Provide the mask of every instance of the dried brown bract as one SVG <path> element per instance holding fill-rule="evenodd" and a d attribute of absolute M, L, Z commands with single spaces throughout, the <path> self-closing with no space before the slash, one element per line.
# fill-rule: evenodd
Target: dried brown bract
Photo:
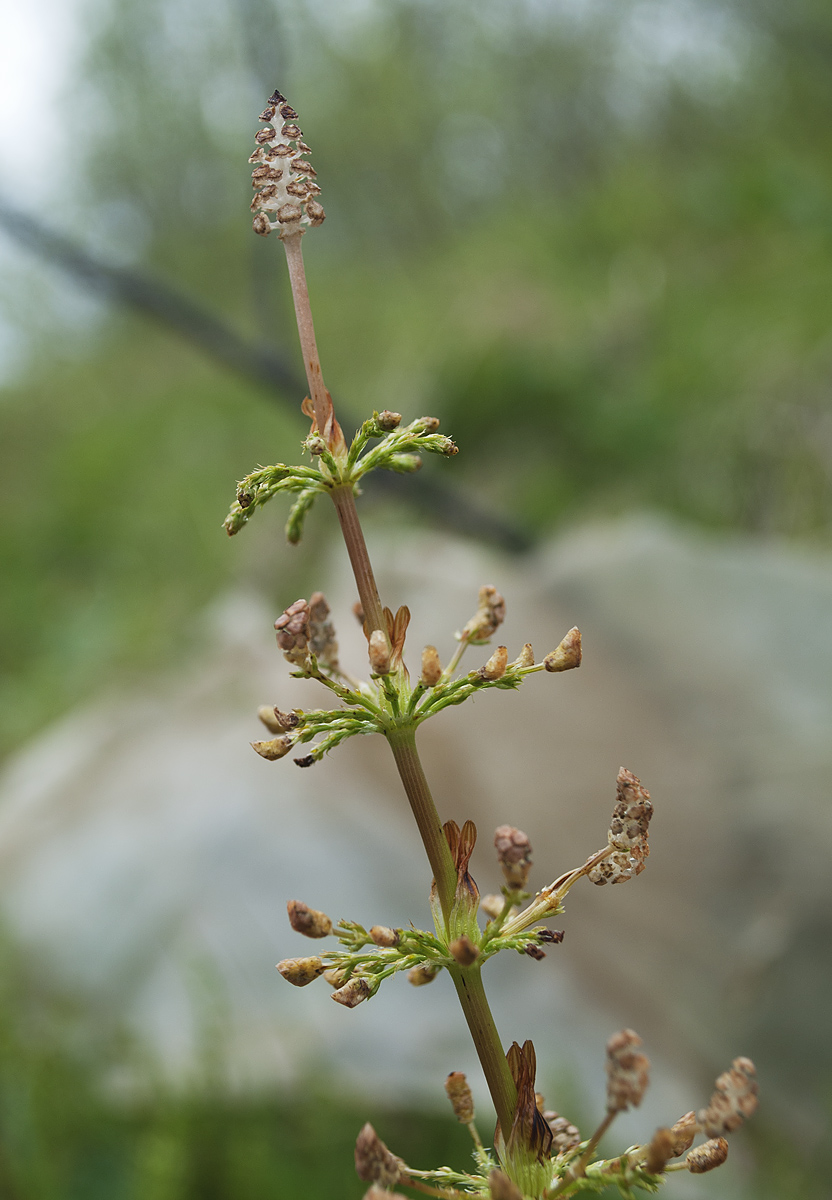
<path fill-rule="evenodd" d="M 391 650 L 391 669 L 395 669 L 401 664 L 407 630 L 411 617 L 410 609 L 406 606 L 400 606 L 394 617 L 391 610 L 385 607 L 383 611 L 387 624 Z"/>
<path fill-rule="evenodd" d="M 506 1145 L 510 1156 L 517 1146 L 531 1152 L 542 1162 L 549 1156 L 553 1141 L 553 1132 L 537 1107 L 535 1090 L 536 1056 L 532 1041 L 528 1040 L 521 1046 L 515 1041 L 509 1049 L 506 1056 L 517 1091 L 517 1101 L 513 1122 Z"/>

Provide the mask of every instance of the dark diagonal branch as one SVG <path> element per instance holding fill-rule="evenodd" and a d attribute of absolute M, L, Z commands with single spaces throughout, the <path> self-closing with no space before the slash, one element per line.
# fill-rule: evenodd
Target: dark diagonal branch
<path fill-rule="evenodd" d="M 276 350 L 246 340 L 217 315 L 167 283 L 137 269 L 116 265 L 85 249 L 38 219 L 21 211 L 0 196 L 0 226 L 22 246 L 63 271 L 87 289 L 154 320 L 167 331 L 174 333 L 216 362 L 264 389 L 272 398 L 296 411 L 298 398 L 307 391 L 305 379 Z M 514 553 L 530 548 L 529 537 L 504 518 L 488 510 L 456 488 L 429 475 L 408 478 L 406 488 L 399 477 L 378 471 L 368 483 L 368 491 L 399 497 L 405 503 L 413 505 L 450 530 L 496 544 Z M 347 428 L 355 424 L 346 408 L 341 405 Z"/>

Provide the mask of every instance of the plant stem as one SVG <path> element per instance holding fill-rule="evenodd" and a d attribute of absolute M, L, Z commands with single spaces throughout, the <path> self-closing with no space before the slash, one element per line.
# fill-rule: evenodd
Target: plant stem
<path fill-rule="evenodd" d="M 508 1138 L 517 1102 L 516 1090 L 497 1029 L 487 1001 L 479 966 L 466 968 L 449 968 L 495 1107 L 504 1138 Z M 443 913 L 447 922 L 451 910 L 456 888 L 456 872 L 415 743 L 415 731 L 411 728 L 390 731 L 388 739 L 432 868 Z"/>
<path fill-rule="evenodd" d="M 402 782 L 413 812 L 432 869 L 443 914 L 447 923 L 451 914 L 457 882 L 457 874 L 428 783 L 424 773 L 415 743 L 415 732 L 412 728 L 392 729 L 387 736 Z"/>
<path fill-rule="evenodd" d="M 303 359 L 318 430 L 324 436 L 326 432 L 328 420 L 332 413 L 332 403 L 323 381 L 321 365 L 317 347 L 301 247 L 301 232 L 282 238 L 286 256 Z"/>
<path fill-rule="evenodd" d="M 432 869 L 444 918 L 447 924 L 454 901 L 458 876 L 416 748 L 413 726 L 389 730 L 388 739 Z M 509 1136 L 517 1100 L 516 1090 L 484 991 L 479 967 L 449 969 L 467 1022 L 472 1035 L 505 1139 Z M 318 431 L 325 436 L 330 427 L 342 437 L 334 415 L 331 398 L 324 385 L 316 341 L 302 255 L 300 233 L 283 238 L 306 373 Z M 352 485 L 335 486 L 331 492 L 358 589 L 366 625 L 369 630 L 380 629 L 389 640 L 386 621 L 356 508 Z M 453 661 L 457 664 L 466 643 L 461 644 Z"/>
<path fill-rule="evenodd" d="M 504 1138 L 507 1142 L 511 1129 L 517 1103 L 517 1092 L 486 996 L 479 966 L 475 965 L 467 968 L 448 968 L 456 988 L 457 994 L 477 1051 Z"/>
<path fill-rule="evenodd" d="M 354 574 L 367 628 L 371 630 L 379 629 L 388 637 L 387 625 L 369 557 L 365 540 L 358 516 L 352 486 L 348 485 L 334 488 L 331 493 Z"/>
<path fill-rule="evenodd" d="M 441 1200 L 463 1200 L 466 1194 L 454 1189 L 446 1189 L 432 1186 L 404 1173 L 399 1181 L 405 1186 L 422 1192 L 428 1195 L 441 1198 Z"/>

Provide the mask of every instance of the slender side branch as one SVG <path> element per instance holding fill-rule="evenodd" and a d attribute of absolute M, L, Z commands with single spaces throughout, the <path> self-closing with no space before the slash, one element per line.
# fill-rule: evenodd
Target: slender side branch
<path fill-rule="evenodd" d="M 607 1112 L 601 1123 L 591 1137 L 579 1159 L 563 1177 L 559 1183 L 549 1194 L 551 1200 L 561 1195 L 586 1174 L 586 1169 L 593 1155 L 598 1144 L 616 1116 L 617 1110 Z"/>
<path fill-rule="evenodd" d="M 400 1180 L 401 1184 L 434 1197 L 438 1197 L 442 1200 L 465 1200 L 466 1194 L 454 1189 L 448 1189 L 432 1186 L 409 1175 L 403 1174 Z"/>

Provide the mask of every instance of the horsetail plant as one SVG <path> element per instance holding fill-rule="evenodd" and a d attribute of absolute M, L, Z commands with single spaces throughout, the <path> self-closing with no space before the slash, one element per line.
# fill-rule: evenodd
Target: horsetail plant
<path fill-rule="evenodd" d="M 252 161 L 254 231 L 264 237 L 275 231 L 286 255 L 309 393 L 300 406 L 312 423 L 303 447 L 309 462 L 260 467 L 242 480 L 224 526 L 235 535 L 260 507 L 281 491 L 296 495 L 285 529 L 290 543 L 300 541 L 304 517 L 319 493 L 328 495 L 335 507 L 359 594 L 357 609 L 367 643 L 367 678 L 358 680 L 342 668 L 328 606 L 321 592 L 292 602 L 275 623 L 278 645 L 297 676 L 325 687 L 331 707 L 282 711 L 266 705 L 258 714 L 272 737 L 251 743 L 260 756 L 273 761 L 305 748 L 293 761 L 308 768 L 345 740 L 359 734 L 381 734 L 389 744 L 430 864 L 432 931 L 337 921 L 295 899 L 287 905 L 292 929 L 318 942 L 334 937 L 336 947 L 278 963 L 279 973 L 298 988 L 324 977 L 337 1003 L 352 1009 L 371 999 L 387 979 L 403 971 L 413 986 L 427 985 L 445 970 L 453 982 L 498 1116 L 493 1145 L 485 1146 L 476 1128 L 473 1100 L 465 1076 L 453 1070 L 444 1084 L 456 1118 L 469 1129 L 473 1143 L 473 1170 L 411 1168 L 388 1149 L 368 1123 L 358 1135 L 354 1159 L 358 1176 L 370 1185 L 365 1200 L 390 1200 L 399 1186 L 438 1197 L 480 1196 L 498 1200 L 549 1200 L 613 1186 L 626 1198 L 638 1188 L 653 1193 L 672 1171 L 707 1172 L 726 1160 L 726 1137 L 756 1110 L 757 1088 L 753 1063 L 741 1057 L 718 1080 L 710 1103 L 609 1160 L 594 1157 L 600 1139 L 619 1113 L 639 1105 L 649 1081 L 649 1063 L 633 1030 L 619 1031 L 607 1042 L 607 1109 L 596 1130 L 586 1138 L 535 1091 L 536 1055 L 532 1041 L 513 1042 L 506 1053 L 490 1011 L 482 979 L 483 964 L 507 949 L 539 960 L 564 935 L 547 924 L 561 913 L 568 891 L 583 878 L 597 885 L 625 883 L 645 869 L 653 808 L 648 791 L 631 771 L 621 767 L 606 844 L 533 894 L 526 890 L 533 852 L 527 834 L 507 824 L 496 829 L 495 850 L 505 880 L 501 895 L 481 896 L 468 868 L 478 834 L 473 822 L 440 821 L 416 747 L 415 732 L 424 721 L 488 688 L 517 689 L 536 673 L 563 673 L 581 666 L 581 635 L 574 627 L 539 661 L 527 642 L 510 661 L 507 646 L 497 645 L 482 664 L 464 672 L 459 667 L 467 649 L 489 646 L 505 617 L 505 601 L 492 584 L 481 587 L 476 611 L 456 635 L 457 647 L 444 667 L 436 646 L 422 649 L 418 674 L 412 679 L 403 658 L 410 613 L 406 606 L 393 613 L 380 599 L 356 507 L 360 481 L 372 470 L 415 471 L 424 452 L 453 457 L 458 448 L 430 416 L 404 423 L 396 411 L 373 412 L 348 444 L 339 424 L 321 370 L 301 250 L 302 236 L 326 218 L 295 109 L 275 90 L 263 112 Z M 691 1149 L 698 1133 L 708 1140 Z"/>

